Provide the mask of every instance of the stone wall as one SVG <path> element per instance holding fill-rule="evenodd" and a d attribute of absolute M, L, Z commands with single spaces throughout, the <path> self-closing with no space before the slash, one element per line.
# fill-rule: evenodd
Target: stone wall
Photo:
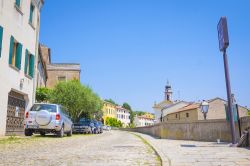
<path fill-rule="evenodd" d="M 217 141 L 218 138 L 222 141 L 227 142 L 231 142 L 231 136 L 230 123 L 225 120 L 207 120 L 205 121 L 181 122 L 166 122 L 157 124 L 153 126 L 141 127 L 130 129 L 126 129 L 126 130 L 138 132 L 151 135 L 156 137 L 163 138 L 171 139 L 186 140 L 207 141 Z M 245 128 L 250 127 L 250 117 L 244 117 L 242 118 L 241 119 L 241 124 L 242 132 Z M 239 134 L 239 130 L 237 122 L 235 125 L 236 127 L 237 137 L 238 141 L 240 137 Z"/>

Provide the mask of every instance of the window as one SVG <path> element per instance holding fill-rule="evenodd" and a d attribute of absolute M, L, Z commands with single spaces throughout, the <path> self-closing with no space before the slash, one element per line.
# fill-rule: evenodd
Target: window
<path fill-rule="evenodd" d="M 20 8 L 21 4 L 21 0 L 16 0 L 15 3 L 16 6 Z"/>
<path fill-rule="evenodd" d="M 178 118 L 178 114 L 176 114 L 176 118 Z"/>
<path fill-rule="evenodd" d="M 25 55 L 25 67 L 24 71 L 26 75 L 30 76 L 32 79 L 34 76 L 34 55 L 32 55 L 26 48 Z"/>
<path fill-rule="evenodd" d="M 64 76 L 59 76 L 58 79 L 59 82 L 66 81 L 66 77 Z"/>
<path fill-rule="evenodd" d="M 186 117 L 189 117 L 189 113 L 186 113 Z"/>
<path fill-rule="evenodd" d="M 1 53 L 2 45 L 3 33 L 3 29 L 0 25 L 0 56 L 1 58 Z"/>
<path fill-rule="evenodd" d="M 34 8 L 35 9 L 34 5 L 31 3 L 30 6 L 30 10 L 29 23 L 32 24 L 33 24 Z"/>
<path fill-rule="evenodd" d="M 15 67 L 19 70 L 21 69 L 21 65 L 22 53 L 22 44 L 17 42 L 14 38 L 15 37 L 11 36 L 10 43 L 9 59 L 9 64 L 14 67 Z"/>

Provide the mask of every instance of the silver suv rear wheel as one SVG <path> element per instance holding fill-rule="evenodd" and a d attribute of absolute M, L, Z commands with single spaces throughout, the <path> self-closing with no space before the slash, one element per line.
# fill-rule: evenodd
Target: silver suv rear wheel
<path fill-rule="evenodd" d="M 64 127 L 63 125 L 61 129 L 57 134 L 58 137 L 63 137 L 64 135 Z"/>

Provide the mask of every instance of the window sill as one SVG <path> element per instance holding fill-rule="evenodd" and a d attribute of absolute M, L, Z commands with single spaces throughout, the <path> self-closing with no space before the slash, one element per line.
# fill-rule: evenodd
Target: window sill
<path fill-rule="evenodd" d="M 26 74 L 25 73 L 25 77 L 26 77 L 31 80 L 32 80 L 32 77 Z"/>
<path fill-rule="evenodd" d="M 17 71 L 18 73 L 19 71 L 20 70 L 16 67 L 10 64 L 9 63 L 9 67 Z"/>
<path fill-rule="evenodd" d="M 32 28 L 34 31 L 35 29 L 35 27 L 34 26 L 30 21 L 29 24 Z"/>
<path fill-rule="evenodd" d="M 14 5 L 17 11 L 23 16 L 23 11 L 22 13 L 20 6 L 19 8 L 16 4 Z"/>

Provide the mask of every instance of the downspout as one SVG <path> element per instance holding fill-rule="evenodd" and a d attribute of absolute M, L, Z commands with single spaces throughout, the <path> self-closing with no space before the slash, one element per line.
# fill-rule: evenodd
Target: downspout
<path fill-rule="evenodd" d="M 39 50 L 38 52 L 39 43 L 39 39 L 40 25 L 40 14 L 41 8 L 43 4 L 43 3 L 39 1 L 40 2 L 36 3 L 38 9 L 37 10 L 37 20 L 39 20 L 37 23 L 36 32 L 36 39 L 35 54 L 35 60 L 34 67 L 35 71 L 34 69 L 33 85 L 33 91 L 32 102 L 32 106 L 35 103 L 36 89 L 37 76 L 38 58 Z"/>

